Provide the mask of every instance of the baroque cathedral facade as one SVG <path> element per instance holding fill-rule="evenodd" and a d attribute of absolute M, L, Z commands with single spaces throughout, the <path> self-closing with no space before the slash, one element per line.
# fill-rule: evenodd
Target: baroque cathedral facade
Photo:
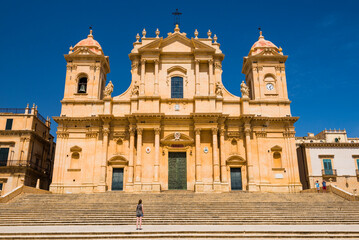
<path fill-rule="evenodd" d="M 222 61 L 224 57 L 216 36 L 209 31 L 206 38 L 199 38 L 196 30 L 193 38 L 189 38 L 176 25 L 174 32 L 168 33 L 168 37 L 159 37 L 160 32 L 156 30 L 156 37 L 147 37 L 144 29 L 141 37 L 137 35 L 130 55 L 132 80 L 128 89 L 119 96 L 112 96 L 114 85 L 111 81 L 106 85 L 106 76 L 110 71 L 109 57 L 105 55 L 100 45 L 94 38 L 91 31 L 87 38 L 76 44 L 65 56 L 67 66 L 64 95 L 60 117 L 54 117 L 58 125 L 54 173 L 50 190 L 56 193 L 89 193 L 121 190 L 127 192 L 158 192 L 166 190 L 186 190 L 198 192 L 226 192 L 236 190 L 272 192 L 297 192 L 301 190 L 296 153 L 294 123 L 299 119 L 291 115 L 286 83 L 285 62 L 287 58 L 279 48 L 269 41 L 265 40 L 261 33 L 257 42 L 251 47 L 248 56 L 244 57 L 242 72 L 245 76 L 245 82 L 236 85 L 241 88 L 242 97 L 231 94 L 222 83 Z"/>

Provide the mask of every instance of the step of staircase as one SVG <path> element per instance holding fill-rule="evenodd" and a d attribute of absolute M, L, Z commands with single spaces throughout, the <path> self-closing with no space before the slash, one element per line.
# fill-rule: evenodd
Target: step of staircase
<path fill-rule="evenodd" d="M 183 192 L 169 191 L 158 194 L 131 194 L 120 192 L 112 192 L 92 194 L 50 194 L 44 195 L 26 194 L 7 204 L 0 204 L 0 226 L 43 225 L 68 225 L 131 225 L 136 221 L 135 210 L 138 199 L 143 199 L 145 213 L 143 220 L 145 224 L 156 225 L 223 225 L 272 224 L 277 225 L 322 224 L 344 224 L 348 225 L 359 224 L 359 203 L 347 201 L 333 194 L 304 193 L 300 194 L 272 193 L 248 193 L 242 192 L 214 194 L 198 194 L 191 192 Z"/>

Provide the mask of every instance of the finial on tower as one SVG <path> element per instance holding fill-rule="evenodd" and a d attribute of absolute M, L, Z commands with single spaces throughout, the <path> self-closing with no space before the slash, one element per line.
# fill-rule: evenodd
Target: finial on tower
<path fill-rule="evenodd" d="M 155 33 L 156 34 L 156 38 L 160 38 L 159 37 L 160 32 L 158 28 L 157 29 Z"/>
<path fill-rule="evenodd" d="M 142 32 L 142 36 L 143 34 L 142 38 L 146 38 L 146 32 L 145 27 Z"/>
<path fill-rule="evenodd" d="M 217 39 L 218 39 L 215 33 L 213 39 L 215 44 L 216 42 L 217 44 Z"/>
<path fill-rule="evenodd" d="M 196 28 L 194 33 L 195 39 L 198 39 L 198 32 Z"/>
<path fill-rule="evenodd" d="M 93 29 L 92 31 L 92 26 L 90 26 L 89 29 L 90 29 L 90 33 L 89 33 L 88 37 L 92 37 L 93 39 L 93 33 L 92 35 Z"/>
<path fill-rule="evenodd" d="M 258 28 L 259 32 L 260 35 L 258 41 L 260 39 L 264 39 L 264 35 L 263 37 L 262 32 L 261 27 Z"/>
<path fill-rule="evenodd" d="M 137 32 L 136 38 L 136 42 L 139 42 L 140 38 L 139 32 L 138 34 Z"/>
<path fill-rule="evenodd" d="M 208 39 L 211 39 L 211 36 L 212 34 L 210 30 L 208 30 L 207 35 L 208 35 Z"/>
<path fill-rule="evenodd" d="M 174 32 L 177 32 L 177 34 L 180 30 L 178 23 L 177 25 L 176 23 L 175 27 Z"/>

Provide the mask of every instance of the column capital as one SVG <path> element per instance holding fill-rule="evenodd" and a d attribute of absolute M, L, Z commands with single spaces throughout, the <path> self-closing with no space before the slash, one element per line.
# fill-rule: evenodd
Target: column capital
<path fill-rule="evenodd" d="M 209 59 L 208 62 L 209 64 L 213 64 L 213 59 Z"/>
<path fill-rule="evenodd" d="M 160 134 L 161 132 L 161 128 L 155 128 L 154 131 L 156 135 Z"/>
<path fill-rule="evenodd" d="M 219 129 L 220 136 L 224 136 L 225 132 L 225 129 L 221 128 L 222 129 Z"/>
<path fill-rule="evenodd" d="M 211 128 L 212 132 L 213 135 L 217 135 L 218 129 L 219 128 Z"/>
<path fill-rule="evenodd" d="M 106 128 L 103 129 L 103 134 L 108 135 L 110 133 L 110 129 Z"/>
<path fill-rule="evenodd" d="M 137 133 L 138 135 L 142 135 L 143 129 L 144 128 L 137 128 Z"/>
<path fill-rule="evenodd" d="M 195 128 L 195 134 L 198 135 L 200 134 L 201 130 L 201 128 Z"/>
<path fill-rule="evenodd" d="M 141 59 L 141 64 L 142 64 L 146 63 L 146 59 Z"/>
<path fill-rule="evenodd" d="M 154 63 L 157 64 L 159 63 L 159 59 L 154 59 Z"/>
<path fill-rule="evenodd" d="M 200 60 L 199 59 L 195 59 L 195 63 L 198 64 L 200 63 Z"/>
<path fill-rule="evenodd" d="M 129 132 L 132 137 L 135 133 L 136 131 L 136 128 L 133 126 L 132 125 L 129 129 Z"/>

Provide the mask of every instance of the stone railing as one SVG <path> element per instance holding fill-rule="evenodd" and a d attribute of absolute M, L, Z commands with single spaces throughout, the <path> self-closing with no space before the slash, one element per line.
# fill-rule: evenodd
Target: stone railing
<path fill-rule="evenodd" d="M 20 195 L 25 193 L 40 194 L 51 194 L 51 192 L 46 190 L 34 188 L 32 187 L 21 185 L 10 192 L 1 197 L 0 198 L 0 203 L 6 203 Z"/>
<path fill-rule="evenodd" d="M 337 187 L 333 185 L 329 185 L 328 187 L 327 185 L 327 191 L 323 191 L 322 187 L 320 188 L 320 192 L 323 193 L 323 192 L 332 193 L 337 195 L 349 201 L 359 201 L 359 196 L 346 191 Z M 301 191 L 301 193 L 316 193 L 317 191 L 317 189 L 316 188 L 312 188 L 310 189 L 306 189 Z"/>
<path fill-rule="evenodd" d="M 352 201 L 359 201 L 359 196 L 346 191 L 335 186 L 331 185 L 332 186 L 328 186 L 328 190 L 337 195 L 347 200 Z"/>

